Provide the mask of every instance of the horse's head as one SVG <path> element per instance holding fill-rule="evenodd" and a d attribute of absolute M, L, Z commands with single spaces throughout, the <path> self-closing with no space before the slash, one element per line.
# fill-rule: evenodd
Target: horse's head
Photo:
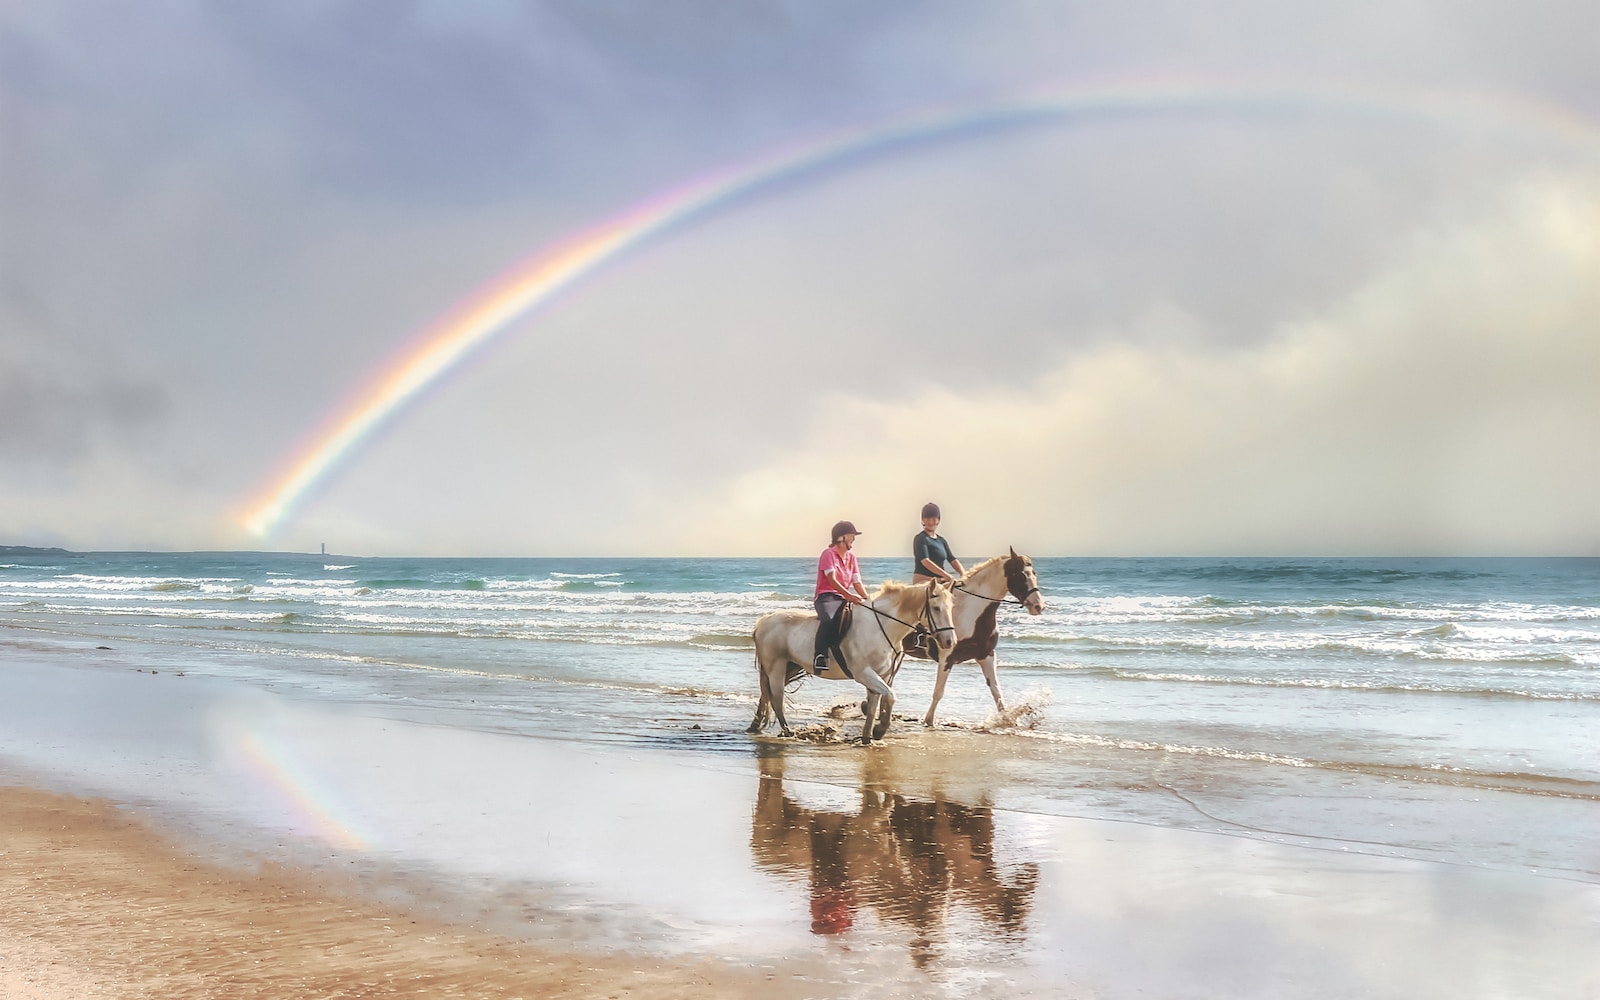
<path fill-rule="evenodd" d="M 1045 605 L 1040 592 L 1036 575 L 1030 558 L 1017 554 L 1014 548 L 1010 548 L 1010 553 L 1004 564 L 1008 592 L 1022 604 L 1031 615 L 1039 615 L 1044 611 Z"/>
<path fill-rule="evenodd" d="M 927 614 L 936 641 L 940 649 L 951 649 L 955 643 L 956 633 L 953 623 L 953 601 L 951 585 L 941 580 L 931 580 L 926 585 L 928 591 Z"/>

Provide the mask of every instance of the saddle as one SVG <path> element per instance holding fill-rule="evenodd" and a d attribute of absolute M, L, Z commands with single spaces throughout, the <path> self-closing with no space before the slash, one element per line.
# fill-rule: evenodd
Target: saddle
<path fill-rule="evenodd" d="M 853 623 L 855 604 L 847 603 L 841 609 L 836 621 L 837 627 L 836 646 L 842 645 L 844 638 L 848 635 Z M 853 676 L 847 663 L 843 661 L 842 651 L 837 652 L 828 650 L 830 662 L 836 663 L 847 678 Z M 790 661 L 789 666 L 791 677 L 804 673 L 813 673 L 809 663 L 803 665 Z"/>

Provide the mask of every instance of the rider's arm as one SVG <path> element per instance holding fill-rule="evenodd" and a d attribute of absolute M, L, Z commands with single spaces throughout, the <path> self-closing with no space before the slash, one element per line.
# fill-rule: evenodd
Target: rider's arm
<path fill-rule="evenodd" d="M 938 577 L 949 582 L 955 578 L 928 558 L 923 558 L 920 563 L 926 570 L 927 575 Z M 952 558 L 952 562 L 959 570 L 959 564 Z"/>
<path fill-rule="evenodd" d="M 833 569 L 829 569 L 825 574 L 838 593 L 851 603 L 866 604 L 866 593 L 859 579 L 852 581 L 848 586 L 839 580 L 839 573 Z M 852 593 L 851 586 L 855 589 L 856 593 Z M 857 592 L 860 596 L 858 599 Z"/>
<path fill-rule="evenodd" d="M 859 591 L 861 588 L 859 578 L 848 580 L 841 579 L 846 564 L 843 560 L 836 557 L 829 559 L 826 552 L 823 557 L 827 564 L 823 568 L 823 574 L 832 588 L 847 600 L 856 603 L 862 603 L 851 591 L 852 585 Z"/>
<path fill-rule="evenodd" d="M 855 595 L 851 595 L 847 592 L 846 596 L 857 603 L 865 605 L 868 600 L 868 596 L 861 578 L 857 564 L 852 578 L 848 583 L 856 592 L 859 597 L 859 601 Z M 855 565 L 855 561 L 852 559 L 850 564 Z"/>

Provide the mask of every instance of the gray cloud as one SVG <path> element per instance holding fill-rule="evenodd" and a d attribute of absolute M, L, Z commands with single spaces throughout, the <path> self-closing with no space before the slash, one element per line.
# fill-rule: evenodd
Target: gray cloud
<path fill-rule="evenodd" d="M 25 464 L 60 464 L 85 458 L 96 440 L 103 438 L 121 439 L 145 429 L 163 414 L 167 396 L 154 385 L 111 381 L 81 388 L 19 370 L 0 367 L 0 460 Z"/>
<path fill-rule="evenodd" d="M 84 461 L 101 445 L 123 445 L 143 439 L 159 424 L 169 408 L 166 390 L 152 382 L 107 373 L 105 359 L 75 354 L 58 340 L 52 340 L 20 303 L 0 301 L 0 464 L 37 470 L 67 467 Z"/>
<path fill-rule="evenodd" d="M 682 508 L 661 504 L 704 545 L 714 537 L 746 551 L 792 551 L 833 509 L 857 512 L 865 523 L 902 523 L 924 493 L 940 494 L 947 509 L 963 508 L 974 548 L 993 552 L 1012 542 L 1051 551 L 1117 554 L 1594 553 L 1600 538 L 1600 466 L 1587 456 L 1600 426 L 1600 398 L 1593 392 L 1600 354 L 1594 316 L 1600 305 L 1600 185 L 1589 175 L 1519 185 L 1473 221 L 1417 230 L 1397 260 L 1316 314 L 1285 322 L 1260 346 L 1219 350 L 1199 345 L 1111 344 L 1050 369 L 1025 386 L 961 396 L 935 387 L 894 403 L 837 395 L 828 404 L 838 423 L 818 419 L 802 443 L 763 455 L 749 470 L 721 478 Z"/>

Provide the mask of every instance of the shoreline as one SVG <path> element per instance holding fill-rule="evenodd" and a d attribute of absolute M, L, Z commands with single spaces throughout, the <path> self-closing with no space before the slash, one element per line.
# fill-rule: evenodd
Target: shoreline
<path fill-rule="evenodd" d="M 17 1000 L 128 998 L 380 996 L 539 997 L 645 996 L 669 998 L 801 995 L 780 974 L 737 969 L 715 959 L 587 953 L 511 938 L 371 899 L 344 878 L 268 862 L 252 874 L 209 862 L 105 800 L 82 799 L 28 787 L 8 786 L 0 791 L 0 991 Z"/>

